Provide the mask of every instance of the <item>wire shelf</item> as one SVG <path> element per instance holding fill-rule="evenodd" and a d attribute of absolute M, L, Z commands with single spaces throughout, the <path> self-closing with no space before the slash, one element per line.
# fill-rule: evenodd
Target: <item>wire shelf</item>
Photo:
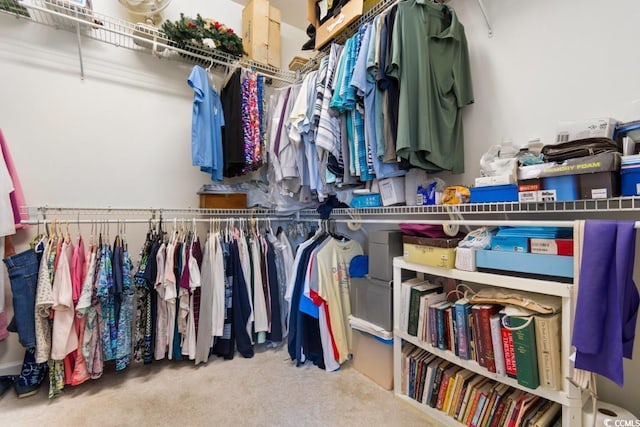
<path fill-rule="evenodd" d="M 236 65 L 253 70 L 269 78 L 286 83 L 296 82 L 296 74 L 268 65 L 252 61 L 246 58 L 239 58 L 221 51 L 204 48 L 192 43 L 179 47 L 161 31 L 98 13 L 63 0 L 35 0 L 30 4 L 15 0 L 0 0 L 0 13 L 12 15 L 18 18 L 55 28 L 75 32 L 79 30 L 84 37 L 115 46 L 148 53 L 159 58 L 201 65 Z"/>

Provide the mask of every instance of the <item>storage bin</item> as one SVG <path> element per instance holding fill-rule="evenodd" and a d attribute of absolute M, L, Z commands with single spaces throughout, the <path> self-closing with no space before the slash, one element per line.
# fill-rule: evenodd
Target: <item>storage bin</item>
<path fill-rule="evenodd" d="M 385 281 L 393 280 L 393 257 L 402 256 L 403 250 L 402 232 L 390 230 L 383 230 L 369 233 L 368 239 L 369 239 L 368 247 L 369 261 L 369 277 Z"/>
<path fill-rule="evenodd" d="M 573 283 L 573 256 L 566 256 L 539 254 L 485 250 L 476 250 L 476 264 L 479 271 L 548 280 L 553 280 L 566 283 Z"/>
<path fill-rule="evenodd" d="M 640 167 L 635 167 L 637 168 L 621 169 L 621 192 L 622 196 L 636 196 L 640 195 Z"/>
<path fill-rule="evenodd" d="M 385 390 L 391 390 L 393 386 L 393 340 L 386 340 L 374 336 L 365 332 L 353 329 L 353 367 L 359 372 L 363 374 L 372 380 Z"/>
<path fill-rule="evenodd" d="M 382 206 L 382 201 L 381 197 L 379 193 L 372 193 L 374 194 L 361 195 L 357 195 L 352 198 L 351 203 L 351 207 L 356 208 L 361 208 L 378 207 Z"/>
<path fill-rule="evenodd" d="M 403 256 L 405 261 L 429 266 L 453 269 L 455 265 L 455 249 L 461 239 L 430 238 L 410 236 L 403 236 Z"/>
<path fill-rule="evenodd" d="M 518 202 L 518 184 L 509 184 L 507 185 L 497 185 L 477 187 L 472 187 L 470 190 L 470 202 L 473 203 L 507 202 Z"/>
<path fill-rule="evenodd" d="M 393 331 L 393 314 L 392 310 L 393 302 L 393 287 L 391 281 L 379 280 L 368 278 L 351 278 L 351 301 L 352 315 L 356 317 L 367 321 L 388 331 Z"/>
<path fill-rule="evenodd" d="M 200 201 L 200 208 L 215 209 L 247 209 L 247 193 L 198 193 Z"/>

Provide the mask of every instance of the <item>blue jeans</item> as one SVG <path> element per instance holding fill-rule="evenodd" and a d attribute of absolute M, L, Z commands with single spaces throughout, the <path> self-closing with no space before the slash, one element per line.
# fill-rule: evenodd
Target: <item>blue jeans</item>
<path fill-rule="evenodd" d="M 20 343 L 27 349 L 36 347 L 35 330 L 35 303 L 38 275 L 38 257 L 34 250 L 30 249 L 23 252 L 4 259 L 7 269 L 13 295 L 13 304 L 15 321 Z"/>

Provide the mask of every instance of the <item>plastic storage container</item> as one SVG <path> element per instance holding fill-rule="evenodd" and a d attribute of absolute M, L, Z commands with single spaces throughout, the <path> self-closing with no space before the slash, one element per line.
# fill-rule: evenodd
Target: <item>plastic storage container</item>
<path fill-rule="evenodd" d="M 470 190 L 470 202 L 473 203 L 509 202 L 518 202 L 518 188 L 517 184 L 509 184 L 507 185 L 501 185 L 477 187 L 472 187 Z"/>
<path fill-rule="evenodd" d="M 351 278 L 351 297 L 352 315 L 356 317 L 367 321 L 388 331 L 393 331 L 393 317 L 392 313 L 393 299 L 393 288 L 390 281 L 378 280 L 370 278 Z"/>
<path fill-rule="evenodd" d="M 640 167 L 635 167 L 637 168 L 621 169 L 621 192 L 622 196 L 636 196 L 640 195 Z"/>
<path fill-rule="evenodd" d="M 366 376 L 375 382 L 385 390 L 391 390 L 393 387 L 393 340 L 386 340 L 355 329 L 353 331 L 353 367 L 358 371 Z"/>

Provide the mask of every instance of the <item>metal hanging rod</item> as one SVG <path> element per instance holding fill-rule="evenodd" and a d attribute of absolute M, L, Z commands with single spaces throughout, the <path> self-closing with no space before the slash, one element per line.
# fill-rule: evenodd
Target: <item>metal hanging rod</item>
<path fill-rule="evenodd" d="M 374 224 L 392 224 L 396 225 L 403 224 L 445 225 L 457 225 L 478 227 L 481 226 L 489 226 L 496 227 L 500 226 L 523 227 L 567 227 L 571 228 L 575 225 L 575 221 L 543 221 L 505 220 L 415 220 L 409 219 L 405 220 L 399 219 L 363 219 L 359 218 L 347 219 L 336 219 L 322 220 L 306 218 L 301 218 L 299 222 L 310 222 L 327 221 L 337 223 Z M 634 228 L 640 229 L 640 221 L 634 223 Z"/>
<path fill-rule="evenodd" d="M 156 208 L 152 207 L 146 208 L 90 207 L 66 207 L 44 206 L 32 206 L 28 207 L 23 207 L 22 211 L 30 216 L 45 216 L 47 215 L 56 216 L 119 215 L 160 215 L 164 216 L 168 215 L 193 216 L 224 216 L 259 217 L 270 216 L 280 218 L 290 218 L 294 216 L 298 217 L 301 215 L 313 215 L 317 216 L 317 211 L 309 209 L 295 212 L 282 212 L 272 209 L 264 209 L 260 208 L 250 209 L 222 209 L 200 208 Z"/>
<path fill-rule="evenodd" d="M 62 224 L 66 225 L 81 224 L 143 224 L 163 222 L 168 225 L 173 222 L 180 223 L 199 222 L 197 223 L 227 222 L 229 223 L 239 221 L 255 221 L 259 223 L 286 221 L 290 219 L 281 217 L 262 217 L 256 218 L 234 217 L 228 217 L 226 218 L 163 218 L 162 220 L 158 218 L 138 219 L 93 219 L 89 220 L 85 219 L 67 219 L 63 220 L 49 219 L 36 219 L 22 220 L 21 223 L 25 225 L 35 225 Z"/>

